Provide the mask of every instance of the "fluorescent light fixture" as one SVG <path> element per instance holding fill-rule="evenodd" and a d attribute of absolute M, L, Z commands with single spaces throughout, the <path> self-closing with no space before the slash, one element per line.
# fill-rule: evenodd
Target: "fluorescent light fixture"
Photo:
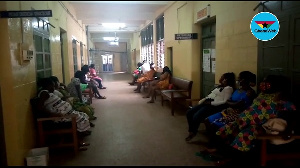
<path fill-rule="evenodd" d="M 118 47 L 119 43 L 120 42 L 115 42 L 111 41 L 110 43 L 109 41 L 109 45 L 117 45 Z"/>
<path fill-rule="evenodd" d="M 118 41 L 119 39 L 119 37 L 103 37 L 103 40 L 108 41 Z"/>
<path fill-rule="evenodd" d="M 72 35 L 72 40 L 75 39 L 73 40 L 77 40 L 75 36 Z"/>
<path fill-rule="evenodd" d="M 126 27 L 125 23 L 102 23 L 103 28 L 104 27 L 111 28 L 122 28 Z"/>

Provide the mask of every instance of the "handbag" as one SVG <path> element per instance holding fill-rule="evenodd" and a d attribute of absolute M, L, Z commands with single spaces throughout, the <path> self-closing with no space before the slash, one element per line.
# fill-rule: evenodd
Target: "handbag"
<path fill-rule="evenodd" d="M 284 131 L 287 127 L 287 123 L 286 120 L 279 118 L 272 118 L 274 119 L 270 119 L 265 123 L 262 126 L 265 130 L 267 134 L 270 134 L 277 135 Z M 282 139 L 274 139 L 270 140 L 272 144 L 278 145 L 283 144 L 289 143 L 296 139 L 294 139 L 292 138 L 287 140 L 280 138 Z"/>

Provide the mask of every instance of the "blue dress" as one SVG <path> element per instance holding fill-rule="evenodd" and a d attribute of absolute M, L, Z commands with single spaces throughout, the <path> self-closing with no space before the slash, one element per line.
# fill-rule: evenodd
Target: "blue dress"
<path fill-rule="evenodd" d="M 240 92 L 240 90 L 235 90 L 233 94 L 232 95 L 230 100 L 234 102 L 244 101 L 244 105 L 245 105 L 243 110 L 250 106 L 252 104 L 252 100 L 247 96 L 247 91 L 244 91 Z M 219 112 L 217 113 L 212 115 L 207 118 L 210 123 L 214 124 L 219 127 L 221 127 L 228 123 L 225 121 L 227 120 L 222 120 L 222 119 L 224 116 L 225 115 L 221 113 L 223 112 Z"/>

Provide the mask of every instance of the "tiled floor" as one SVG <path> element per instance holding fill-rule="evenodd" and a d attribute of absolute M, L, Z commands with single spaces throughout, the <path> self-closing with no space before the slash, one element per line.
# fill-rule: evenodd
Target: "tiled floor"
<path fill-rule="evenodd" d="M 198 166 L 215 165 L 211 162 L 205 161 L 200 157 L 194 154 L 202 149 L 200 145 L 206 141 L 205 137 L 199 135 L 190 143 L 184 142 L 187 135 L 187 124 L 185 115 L 185 111 L 179 108 L 175 112 L 175 116 L 170 115 L 170 108 L 166 102 L 164 106 L 161 106 L 159 99 L 153 104 L 145 103 L 149 100 L 141 98 L 144 93 L 134 93 L 133 91 L 136 87 L 128 84 L 132 79 L 130 74 L 122 73 L 104 73 L 100 75 L 103 80 L 103 85 L 108 88 L 104 90 L 100 90 L 101 95 L 107 96 L 107 99 L 103 100 L 94 99 L 92 105 L 95 109 L 98 119 L 94 122 L 96 127 L 92 129 L 92 134 L 85 139 L 91 143 L 87 151 L 83 151 L 75 156 L 71 154 L 72 150 L 69 150 L 69 153 L 60 151 L 50 156 L 50 165 L 61 166 L 81 165 L 84 166 L 173 166 Z"/>

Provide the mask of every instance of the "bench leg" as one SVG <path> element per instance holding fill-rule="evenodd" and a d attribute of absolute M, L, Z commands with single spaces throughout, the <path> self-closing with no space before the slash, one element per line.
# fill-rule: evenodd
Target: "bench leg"
<path fill-rule="evenodd" d="M 39 147 L 44 147 L 45 145 L 45 135 L 44 135 L 42 122 L 38 122 L 38 129 L 39 143 Z"/>
<path fill-rule="evenodd" d="M 91 91 L 90 90 L 89 97 L 90 104 L 92 104 L 93 92 Z"/>
<path fill-rule="evenodd" d="M 171 113 L 173 117 L 174 115 L 174 104 L 172 100 L 170 101 L 171 105 Z"/>
<path fill-rule="evenodd" d="M 74 152 L 76 154 L 78 153 L 79 149 L 79 145 L 77 131 L 77 127 L 76 118 L 72 118 L 72 124 L 73 138 Z"/>
<path fill-rule="evenodd" d="M 262 140 L 261 153 L 261 166 L 266 166 L 267 158 L 267 140 L 265 139 Z"/>

